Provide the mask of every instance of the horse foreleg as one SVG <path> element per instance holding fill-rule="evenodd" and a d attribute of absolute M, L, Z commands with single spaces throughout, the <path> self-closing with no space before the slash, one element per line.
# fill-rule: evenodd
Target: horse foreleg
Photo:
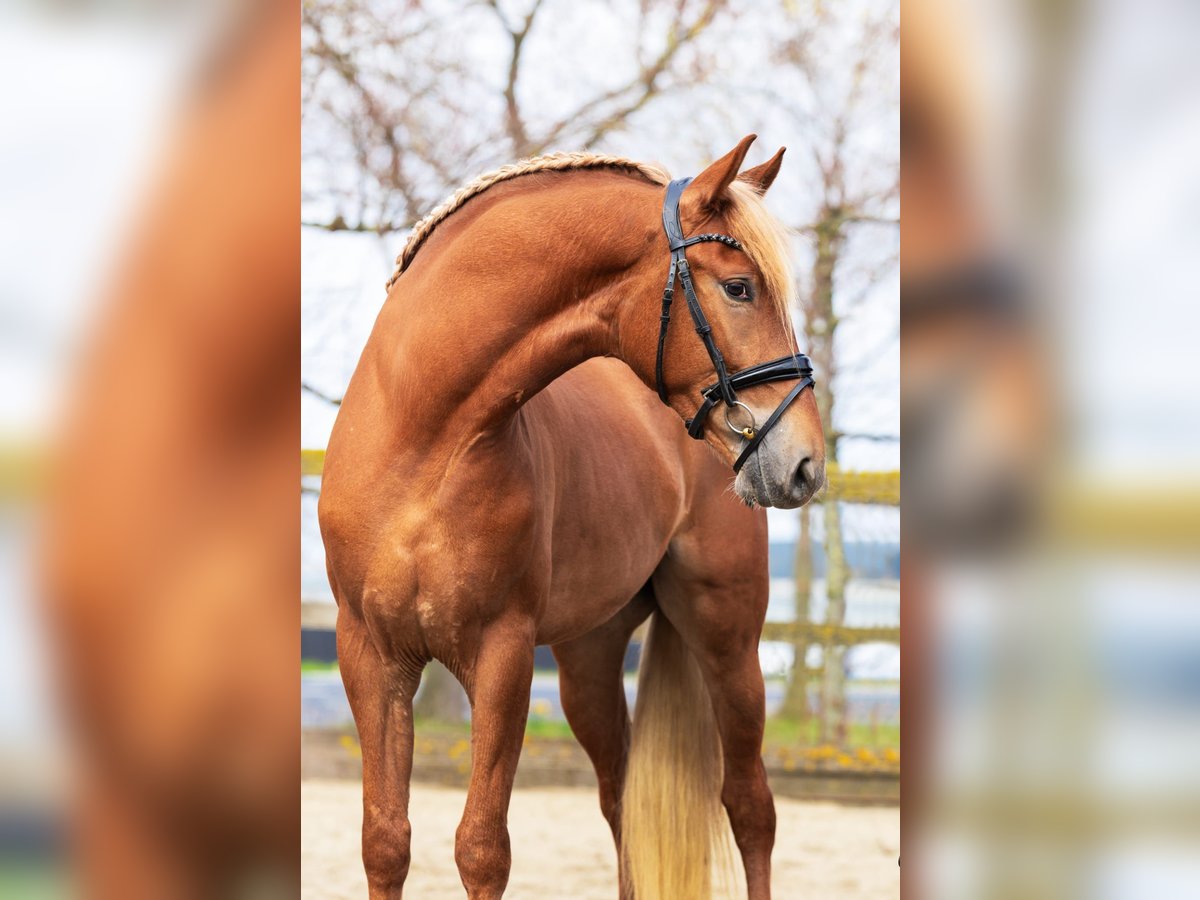
<path fill-rule="evenodd" d="M 463 677 L 472 705 L 472 768 L 465 811 L 456 835 L 455 859 L 470 900 L 494 900 L 501 897 L 509 879 L 511 856 L 507 818 L 513 783 L 523 741 L 529 703 L 533 666 L 535 631 L 532 621 L 513 618 L 491 624 L 482 634 L 473 667 Z"/>
<path fill-rule="evenodd" d="M 362 754 L 363 792 L 362 856 L 371 900 L 400 899 L 409 868 L 411 828 L 408 813 L 413 747 L 412 703 L 424 662 L 416 657 L 410 660 L 384 660 L 370 639 L 364 623 L 344 607 L 339 613 L 337 632 L 340 670 L 358 731 Z"/>

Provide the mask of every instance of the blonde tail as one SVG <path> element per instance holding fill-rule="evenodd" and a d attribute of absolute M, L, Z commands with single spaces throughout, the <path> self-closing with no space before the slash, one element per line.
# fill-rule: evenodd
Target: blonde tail
<path fill-rule="evenodd" d="M 712 896 L 714 865 L 726 881 L 730 859 L 727 819 L 720 799 L 723 766 L 718 733 L 708 693 L 697 663 L 673 625 L 659 612 L 654 613 L 642 656 L 628 765 L 622 801 L 621 836 L 624 877 L 636 900 L 706 900 Z"/>

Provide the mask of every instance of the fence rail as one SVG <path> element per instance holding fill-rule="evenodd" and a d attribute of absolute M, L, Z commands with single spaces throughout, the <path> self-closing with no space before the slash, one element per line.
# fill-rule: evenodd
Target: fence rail
<path fill-rule="evenodd" d="M 900 639 L 900 628 L 896 626 L 850 626 L 805 622 L 767 622 L 764 626 L 761 640 L 768 641 L 797 642 L 816 645 L 851 646 L 867 643 L 880 642 L 898 644 Z"/>

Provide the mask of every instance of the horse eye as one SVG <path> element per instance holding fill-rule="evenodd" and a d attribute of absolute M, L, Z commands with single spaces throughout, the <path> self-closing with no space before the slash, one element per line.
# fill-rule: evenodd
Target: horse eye
<path fill-rule="evenodd" d="M 731 281 L 724 285 L 725 292 L 730 298 L 740 301 L 748 301 L 752 299 L 749 285 L 743 281 Z"/>

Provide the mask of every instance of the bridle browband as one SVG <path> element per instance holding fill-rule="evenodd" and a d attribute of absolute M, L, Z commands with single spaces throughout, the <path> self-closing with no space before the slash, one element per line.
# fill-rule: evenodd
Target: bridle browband
<path fill-rule="evenodd" d="M 748 441 L 732 467 L 737 473 L 789 407 L 805 389 L 814 385 L 810 360 L 802 354 L 788 355 L 729 374 L 722 355 L 715 344 L 710 326 L 698 301 L 685 251 L 688 246 L 706 242 L 718 242 L 744 252 L 742 245 L 730 236 L 714 233 L 705 233 L 685 239 L 680 220 L 680 199 L 691 178 L 670 181 L 665 194 L 662 219 L 671 255 L 670 267 L 664 292 L 656 364 L 656 385 L 658 394 L 664 405 L 669 403 L 663 379 L 664 351 L 676 279 L 680 281 L 695 328 L 713 364 L 718 381 L 701 391 L 702 402 L 694 416 L 685 422 L 689 436 L 701 440 L 707 417 L 719 402 L 725 404 L 726 424 Z M 794 379 L 798 382 L 762 425 L 757 427 L 750 409 L 737 399 L 737 390 L 771 382 Z M 738 405 L 752 418 L 749 426 L 738 428 L 729 420 L 729 412 Z"/>

